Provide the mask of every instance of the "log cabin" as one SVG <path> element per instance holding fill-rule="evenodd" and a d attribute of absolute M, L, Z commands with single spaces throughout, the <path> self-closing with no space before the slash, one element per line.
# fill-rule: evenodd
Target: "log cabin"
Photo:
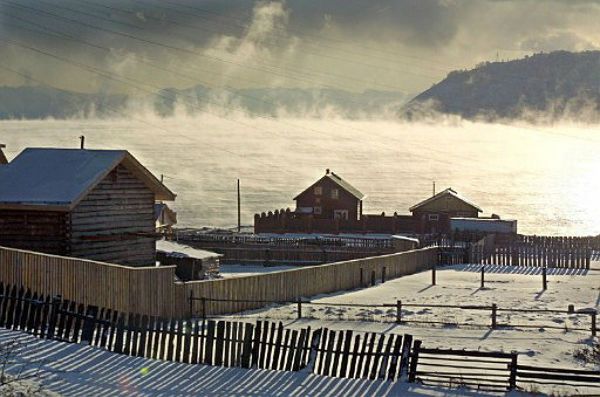
<path fill-rule="evenodd" d="M 157 235 L 155 229 L 154 205 L 156 200 L 172 201 L 177 197 L 128 152 L 124 150 L 107 150 L 27 148 L 7 164 L 0 165 L 0 245 L 59 255 L 63 255 L 133 266 L 155 266 Z"/>
<path fill-rule="evenodd" d="M 416 204 L 409 209 L 412 214 L 416 228 L 415 233 L 422 234 L 449 233 L 451 230 L 450 219 L 455 217 L 464 218 L 477 218 L 482 209 L 467 199 L 463 197 L 451 188 L 448 188 Z"/>
<path fill-rule="evenodd" d="M 325 219 L 332 220 L 336 219 L 347 220 L 359 220 L 362 213 L 362 200 L 366 197 L 360 191 L 336 174 L 327 169 L 325 175 L 295 197 L 296 205 L 296 214 L 305 215 L 311 215 L 316 219 Z"/>

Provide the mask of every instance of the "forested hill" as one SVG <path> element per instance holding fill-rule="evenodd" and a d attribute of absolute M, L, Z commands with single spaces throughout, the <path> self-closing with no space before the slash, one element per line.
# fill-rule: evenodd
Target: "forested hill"
<path fill-rule="evenodd" d="M 501 118 L 507 119 L 543 117 L 548 120 L 564 118 L 587 118 L 594 121 L 600 121 L 600 51 L 589 51 L 577 53 L 558 51 L 550 53 L 543 53 L 517 60 L 504 62 L 487 62 L 471 70 L 451 72 L 445 79 L 417 96 L 403 108 L 402 114 L 410 118 L 417 118 L 430 115 L 435 112 L 458 115 L 468 119 L 477 118 L 491 120 Z"/>

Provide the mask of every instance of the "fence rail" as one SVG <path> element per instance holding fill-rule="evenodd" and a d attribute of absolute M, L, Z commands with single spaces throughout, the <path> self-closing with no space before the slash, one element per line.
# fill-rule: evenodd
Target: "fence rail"
<path fill-rule="evenodd" d="M 200 317 L 204 319 L 208 319 L 207 302 L 254 303 L 265 305 L 289 306 L 295 309 L 295 315 L 288 317 L 297 319 L 312 318 L 312 314 L 305 317 L 303 308 L 315 306 L 350 308 L 394 309 L 393 320 L 385 321 L 387 317 L 383 317 L 383 322 L 402 324 L 429 324 L 473 326 L 483 326 L 491 329 L 512 328 L 541 328 L 588 332 L 594 337 L 598 335 L 597 310 L 588 308 L 576 309 L 572 304 L 566 309 L 551 308 L 547 309 L 501 307 L 494 303 L 488 305 L 466 304 L 461 305 L 406 302 L 399 300 L 393 303 L 366 304 L 360 303 L 348 303 L 317 301 L 312 301 L 308 299 L 300 299 L 291 301 L 247 300 L 235 300 L 220 298 L 197 297 L 190 295 L 188 301 L 190 306 L 189 318 Z M 409 318 L 415 313 L 410 312 L 405 308 L 440 309 L 453 309 L 463 311 L 489 312 L 489 320 L 487 324 L 476 323 L 472 322 L 454 323 L 432 320 L 422 320 Z M 511 317 L 506 318 L 504 322 L 500 321 L 503 313 L 521 313 L 562 314 L 566 317 L 581 316 L 589 318 L 589 328 L 558 326 L 551 320 L 552 324 L 531 323 L 525 324 L 511 323 Z M 200 302 L 200 310 L 196 310 L 195 302 Z"/>

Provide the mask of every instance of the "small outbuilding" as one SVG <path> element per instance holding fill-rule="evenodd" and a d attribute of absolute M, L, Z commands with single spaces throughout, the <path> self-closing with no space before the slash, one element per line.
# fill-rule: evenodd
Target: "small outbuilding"
<path fill-rule="evenodd" d="M 459 194 L 451 188 L 448 188 L 420 202 L 409 209 L 412 214 L 417 229 L 415 232 L 419 234 L 438 233 L 449 233 L 451 230 L 450 219 L 455 217 L 466 218 L 477 218 L 482 210 L 481 208 Z"/>
<path fill-rule="evenodd" d="M 155 264 L 157 232 L 155 228 L 154 205 L 156 200 L 172 201 L 176 196 L 126 150 L 107 150 L 27 148 L 10 162 L 0 166 L 0 245 L 48 253 L 136 266 L 151 266 Z"/>
<path fill-rule="evenodd" d="M 293 199 L 296 201 L 296 214 L 303 215 L 311 215 L 316 219 L 327 219 L 332 220 L 336 219 L 345 220 L 359 220 L 362 213 L 362 201 L 366 196 L 337 174 L 327 169 L 325 175 Z"/>

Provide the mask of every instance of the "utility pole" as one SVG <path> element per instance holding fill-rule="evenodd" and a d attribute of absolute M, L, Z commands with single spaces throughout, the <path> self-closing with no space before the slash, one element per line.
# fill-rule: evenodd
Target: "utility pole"
<path fill-rule="evenodd" d="M 433 196 L 435 196 L 436 192 L 436 185 L 434 180 L 433 182 Z"/>
<path fill-rule="evenodd" d="M 85 143 L 85 137 L 86 136 L 82 135 L 79 137 L 80 141 L 80 149 L 84 149 Z"/>
<path fill-rule="evenodd" d="M 240 181 L 241 180 L 237 179 L 237 212 L 238 218 L 237 216 L 238 225 L 238 229 L 237 227 L 238 233 L 241 232 L 241 205 L 240 186 Z"/>

